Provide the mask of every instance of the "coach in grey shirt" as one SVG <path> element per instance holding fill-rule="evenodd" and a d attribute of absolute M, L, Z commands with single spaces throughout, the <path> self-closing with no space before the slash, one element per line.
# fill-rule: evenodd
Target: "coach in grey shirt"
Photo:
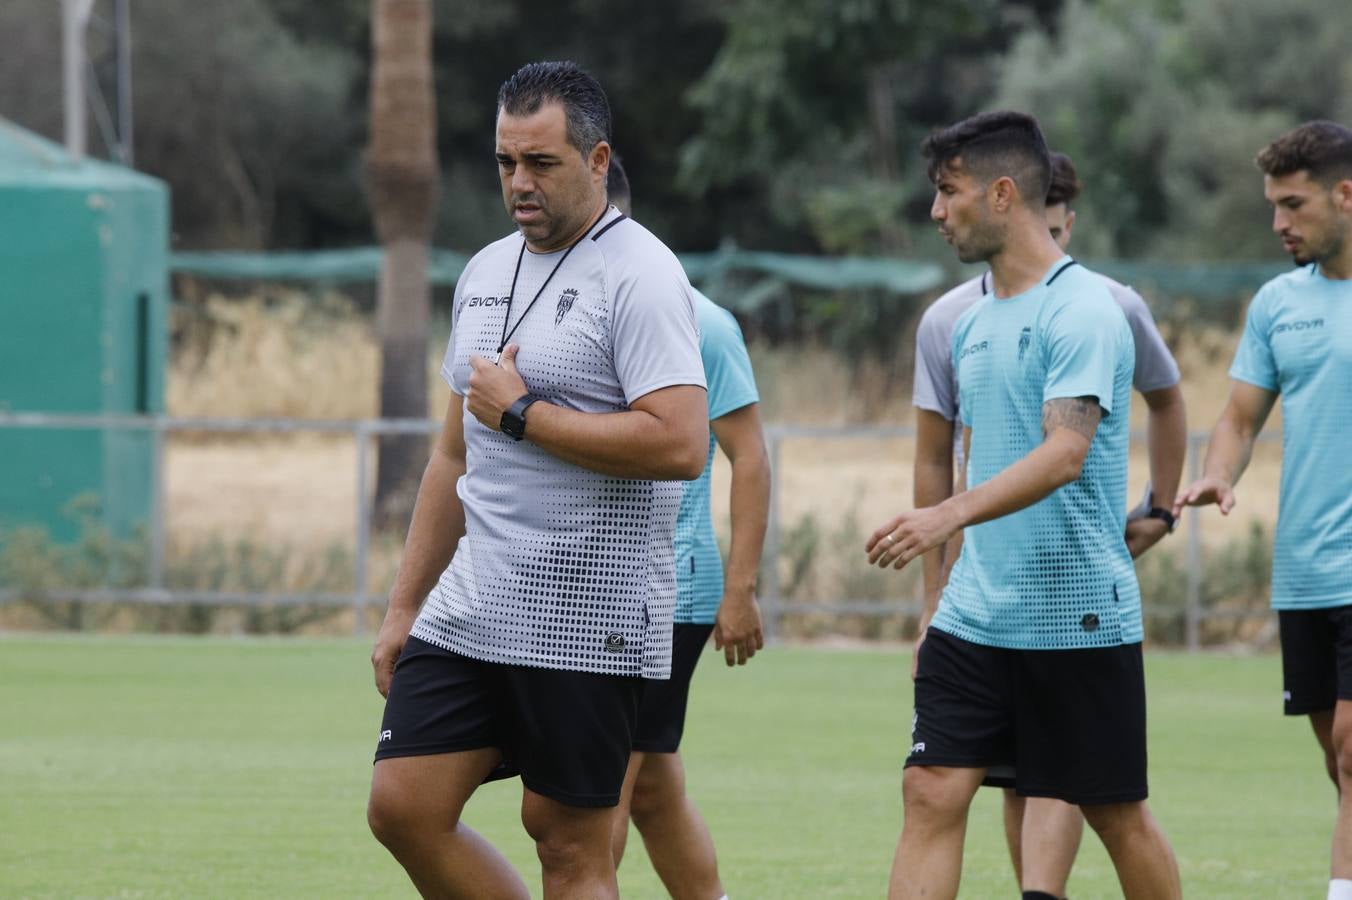
<path fill-rule="evenodd" d="M 1138 556 L 1170 532 L 1175 522 L 1170 508 L 1181 477 L 1187 441 L 1187 427 L 1178 366 L 1158 330 L 1146 302 L 1133 289 L 1100 275 L 1128 321 L 1135 345 L 1134 386 L 1149 407 L 1148 444 L 1151 483 L 1146 497 L 1129 516 L 1125 537 L 1132 557 Z M 961 482 L 966 457 L 955 425 L 959 415 L 957 378 L 952 356 L 952 339 L 956 320 L 990 290 L 989 271 L 949 291 L 925 310 L 917 331 L 913 402 L 918 415 L 914 502 L 917 508 L 938 504 L 953 494 L 955 462 Z M 1005 830 L 1016 875 L 1022 886 L 1062 898 L 1079 843 L 1083 822 L 1079 808 L 1045 797 L 1026 802 L 1009 788 L 1009 775 L 992 770 L 986 783 L 1005 787 Z M 1082 189 L 1073 164 L 1065 154 L 1052 153 L 1053 172 L 1046 204 L 1047 225 L 1062 250 L 1068 247 L 1075 219 L 1071 204 Z M 917 654 L 960 546 L 960 537 L 923 557 L 925 607 L 916 648 Z M 1026 834 L 1035 837 L 1025 854 L 1023 839 Z"/>
<path fill-rule="evenodd" d="M 405 549 L 372 659 L 377 687 L 386 698 L 368 812 L 371 827 L 426 897 L 529 897 L 522 878 L 495 849 L 459 821 L 463 805 L 483 780 L 519 774 L 523 784 L 522 822 L 537 846 L 546 897 L 616 897 L 609 825 L 629 758 L 642 678 L 668 678 L 676 582 L 672 540 L 683 480 L 701 475 L 708 438 L 706 395 L 692 290 L 677 260 L 651 233 L 606 203 L 611 114 L 601 85 L 571 62 L 526 65 L 502 86 L 498 99 L 496 153 L 504 199 L 518 230 L 477 253 L 463 272 L 454 295 L 453 330 L 441 372 L 453 391 L 441 437 L 423 478 Z"/>

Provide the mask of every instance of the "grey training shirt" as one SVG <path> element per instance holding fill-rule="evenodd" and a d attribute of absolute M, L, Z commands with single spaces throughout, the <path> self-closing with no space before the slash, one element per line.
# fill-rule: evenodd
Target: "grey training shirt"
<path fill-rule="evenodd" d="M 673 540 L 682 484 L 610 477 L 575 466 L 545 452 L 527 438 L 519 442 L 478 422 L 466 407 L 463 420 L 467 470 L 456 486 L 465 511 L 466 533 L 416 621 L 411 634 L 452 651 L 491 662 L 652 678 L 669 678 L 673 610 L 676 591 Z M 554 404 L 589 413 L 619 413 L 645 394 L 673 385 L 705 385 L 691 286 L 674 255 L 646 229 L 611 208 L 545 283 L 563 253 L 524 253 L 510 309 L 511 342 L 521 345 L 516 363 L 528 389 Z M 457 394 L 467 393 L 472 355 L 495 361 L 523 238 L 517 232 L 486 247 L 469 262 L 455 289 L 452 334 L 441 373 Z M 543 283 L 545 290 L 526 312 Z"/>

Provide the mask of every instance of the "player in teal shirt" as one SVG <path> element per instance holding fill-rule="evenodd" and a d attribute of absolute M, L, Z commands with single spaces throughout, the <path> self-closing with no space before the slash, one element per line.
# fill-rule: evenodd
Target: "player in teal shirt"
<path fill-rule="evenodd" d="M 705 469 L 699 478 L 685 484 L 677 519 L 675 545 L 678 582 L 675 622 L 679 624 L 713 625 L 724 595 L 724 568 L 712 521 L 710 488 L 713 461 L 719 435 L 711 428 Z M 758 403 L 759 399 L 750 361 L 740 328 L 733 315 L 696 290 L 696 310 L 700 333 L 700 350 L 708 383 L 709 420 L 716 422 L 729 414 Z"/>
<path fill-rule="evenodd" d="M 1142 638 L 1139 589 L 1123 535 L 1125 524 L 1129 408 L 1135 349 L 1127 322 L 1101 279 L 1064 256 L 1033 287 L 1012 298 L 988 294 L 957 321 L 953 341 L 964 426 L 972 429 L 967 484 L 972 489 L 1018 462 L 1043 443 L 1043 405 L 1054 400 L 1094 397 L 1103 411 L 1079 477 L 1032 505 L 964 530 L 962 550 L 930 626 L 971 642 L 1014 649 L 1065 649 L 1138 643 Z"/>
<path fill-rule="evenodd" d="M 900 568 L 962 531 L 963 547 L 917 658 L 912 742 L 903 773 L 904 824 L 893 862 L 889 898 L 952 897 L 957 894 L 968 809 L 989 768 L 1013 765 L 1015 793 L 1076 803 L 1109 851 L 1126 898 L 1178 898 L 1182 893 L 1172 848 L 1147 807 L 1145 697 L 1138 590 L 1124 537 L 1129 402 L 1135 349 L 1124 315 L 1100 279 L 1065 256 L 1048 231 L 1044 212 L 1052 161 L 1036 119 L 1016 112 L 983 113 L 929 136 L 923 146 L 937 192 L 930 213 L 963 262 L 989 262 L 993 290 L 957 321 L 953 343 L 967 444 L 967 489 L 940 503 L 898 515 L 876 531 L 867 542 L 870 563 Z M 1030 881 L 1025 858 L 1023 897 L 1055 897 Z M 1023 840 L 1024 853 L 1035 852 L 1036 839 Z"/>
<path fill-rule="evenodd" d="M 1250 303 L 1244 332 L 1231 368 L 1232 388 L 1227 405 L 1213 431 L 1202 478 L 1178 496 L 1175 515 L 1186 505 L 1217 504 L 1225 515 L 1236 505 L 1235 486 L 1248 464 L 1255 440 L 1279 396 L 1283 404 L 1283 460 L 1271 590 L 1272 606 L 1278 611 L 1283 663 L 1284 703 L 1286 715 L 1308 715 L 1325 756 L 1326 770 L 1339 789 L 1339 809 L 1332 850 L 1330 900 L 1352 900 L 1352 468 L 1345 449 L 1352 430 L 1352 129 L 1330 122 L 1309 122 L 1277 138 L 1258 155 L 1257 163 L 1265 175 L 1265 195 L 1274 208 L 1273 227 L 1300 268 L 1266 283 Z"/>
<path fill-rule="evenodd" d="M 754 591 L 768 517 L 770 473 L 760 422 L 758 395 L 745 342 L 735 317 L 695 290 L 701 357 L 707 382 L 710 437 L 704 471 L 698 479 L 685 484 L 678 512 L 674 542 L 677 576 L 671 679 L 645 681 L 629 766 L 614 823 L 612 846 L 617 866 L 626 846 L 630 817 L 640 832 L 654 868 L 672 896 L 718 898 L 724 894 L 712 838 L 701 814 L 686 792 L 684 766 L 679 752 L 690 685 L 700 654 L 711 636 L 729 666 L 744 664 L 763 646 L 760 615 Z M 730 509 L 731 541 L 726 578 L 711 517 L 710 488 L 715 445 L 722 448 L 731 463 Z M 631 201 L 627 176 L 613 153 L 607 186 L 611 202 L 627 213 Z"/>

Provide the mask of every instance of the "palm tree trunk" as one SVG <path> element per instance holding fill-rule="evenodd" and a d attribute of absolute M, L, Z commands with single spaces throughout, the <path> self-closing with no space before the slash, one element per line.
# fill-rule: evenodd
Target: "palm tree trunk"
<path fill-rule="evenodd" d="M 366 164 L 369 200 L 384 253 L 378 290 L 377 324 L 381 349 L 380 417 L 425 417 L 427 413 L 427 330 L 430 302 L 427 268 L 428 246 L 435 221 L 439 190 L 434 87 L 431 57 L 432 13 L 430 0 L 372 0 L 373 44 L 370 135 Z M 387 436 L 380 438 L 374 510 L 377 524 L 387 525 L 406 522 L 428 454 L 428 441 L 421 436 Z"/>

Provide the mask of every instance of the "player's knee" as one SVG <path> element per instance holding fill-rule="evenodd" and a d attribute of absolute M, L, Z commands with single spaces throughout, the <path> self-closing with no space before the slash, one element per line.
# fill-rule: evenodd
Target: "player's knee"
<path fill-rule="evenodd" d="M 649 772 L 646 766 L 635 781 L 631 805 L 631 814 L 635 821 L 640 824 L 673 809 L 673 805 L 681 801 L 684 791 L 683 783 L 678 779 L 673 778 L 668 770 L 655 768 Z"/>
<path fill-rule="evenodd" d="M 1112 846 L 1117 842 L 1150 827 L 1143 803 L 1090 804 L 1081 808 L 1084 818 L 1106 846 Z"/>
<path fill-rule="evenodd" d="M 544 871 L 553 876 L 563 876 L 588 870 L 599 859 L 604 857 L 608 862 L 613 859 L 613 849 L 607 842 L 600 845 L 576 829 L 565 827 L 545 827 L 530 831 L 531 838 L 535 841 L 537 856 Z"/>
<path fill-rule="evenodd" d="M 1336 773 L 1336 779 L 1340 785 L 1352 783 L 1352 734 L 1349 734 L 1339 741 L 1333 752 L 1333 768 Z"/>
<path fill-rule="evenodd" d="M 405 844 L 416 831 L 417 825 L 410 810 L 394 796 L 388 792 L 373 789 L 368 801 L 367 814 L 368 826 L 378 841 L 392 851 Z"/>
<path fill-rule="evenodd" d="M 958 780 L 922 766 L 905 768 L 903 776 L 903 802 L 907 815 L 919 815 L 929 818 L 945 818 L 962 815 L 971 795 Z"/>

